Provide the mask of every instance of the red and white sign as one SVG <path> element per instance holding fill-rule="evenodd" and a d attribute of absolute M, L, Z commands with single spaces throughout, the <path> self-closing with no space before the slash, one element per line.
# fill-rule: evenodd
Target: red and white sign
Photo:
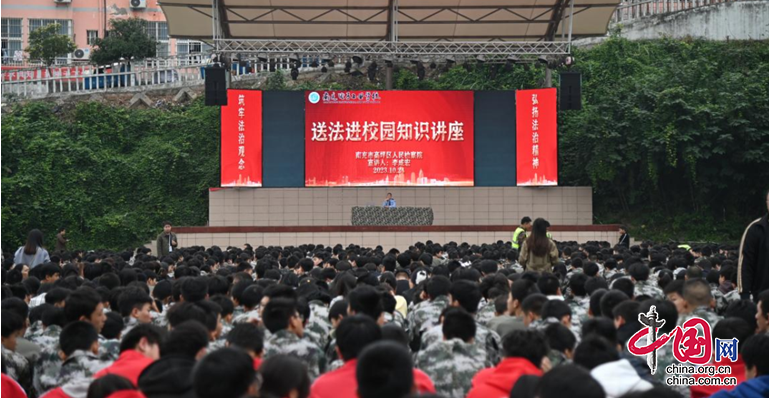
<path fill-rule="evenodd" d="M 260 187 L 262 183 L 262 92 L 254 90 L 228 90 L 228 105 L 221 108 L 221 187 Z"/>
<path fill-rule="evenodd" d="M 532 90 L 522 90 L 516 91 L 516 122 L 517 186 L 558 186 L 558 180 L 556 88 L 551 88 Z"/>
<path fill-rule="evenodd" d="M 474 186 L 473 91 L 314 91 L 306 92 L 305 113 L 305 186 Z"/>

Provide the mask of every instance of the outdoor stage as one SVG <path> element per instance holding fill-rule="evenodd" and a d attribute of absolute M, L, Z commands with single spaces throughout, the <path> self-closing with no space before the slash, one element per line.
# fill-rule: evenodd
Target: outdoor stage
<path fill-rule="evenodd" d="M 488 243 L 500 240 L 509 241 L 522 216 L 543 217 L 552 223 L 550 230 L 555 240 L 584 242 L 594 240 L 615 242 L 617 225 L 592 225 L 592 192 L 590 187 L 559 187 L 537 188 L 515 187 L 440 187 L 420 188 L 382 187 L 378 188 L 241 188 L 210 190 L 209 195 L 209 226 L 174 227 L 181 246 L 241 246 L 246 243 L 256 246 L 314 244 L 334 245 L 338 243 L 404 249 L 418 241 Z M 351 210 L 353 206 L 381 205 L 387 192 L 392 192 L 399 206 L 432 207 L 435 217 L 433 226 L 352 226 L 350 222 Z"/>

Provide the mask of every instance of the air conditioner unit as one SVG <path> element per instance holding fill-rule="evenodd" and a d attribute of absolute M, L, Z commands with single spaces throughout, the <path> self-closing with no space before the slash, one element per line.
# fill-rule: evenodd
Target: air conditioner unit
<path fill-rule="evenodd" d="M 72 0 L 54 0 L 55 3 L 60 4 L 67 4 L 71 3 Z"/>
<path fill-rule="evenodd" d="M 76 50 L 75 50 L 72 55 L 74 55 L 71 57 L 75 60 L 88 60 L 90 55 L 90 48 L 81 48 Z"/>
<path fill-rule="evenodd" d="M 130 0 L 130 7 L 134 9 L 145 9 L 147 6 L 147 1 L 145 0 Z"/>

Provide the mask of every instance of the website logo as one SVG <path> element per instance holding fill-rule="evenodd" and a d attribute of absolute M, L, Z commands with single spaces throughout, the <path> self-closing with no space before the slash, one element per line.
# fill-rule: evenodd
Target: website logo
<path fill-rule="evenodd" d="M 316 92 L 311 92 L 308 97 L 308 99 L 311 104 L 315 104 L 319 102 L 320 100 L 320 95 Z"/>
<path fill-rule="evenodd" d="M 321 102 L 331 104 L 377 104 L 381 103 L 381 98 L 378 91 L 357 91 L 353 92 L 349 91 L 324 91 Z M 310 100 L 313 104 L 312 99 L 311 98 Z"/>
<path fill-rule="evenodd" d="M 646 327 L 634 334 L 627 342 L 627 347 L 630 353 L 637 356 L 646 356 L 647 363 L 653 375 L 657 370 L 657 350 L 663 348 L 669 340 L 673 339 L 672 350 L 675 359 L 682 363 L 689 363 L 695 365 L 705 365 L 710 362 L 713 352 L 713 341 L 711 331 L 711 325 L 705 320 L 696 316 L 683 323 L 683 327 L 679 325 L 669 333 L 658 336 L 658 329 L 665 325 L 665 319 L 659 319 L 656 310 L 656 306 L 652 306 L 646 314 L 640 313 L 638 317 L 640 323 Z M 733 362 L 737 360 L 738 346 L 738 339 L 722 339 L 716 338 L 716 361 L 726 358 Z M 638 347 L 638 342 L 645 336 L 647 345 Z"/>

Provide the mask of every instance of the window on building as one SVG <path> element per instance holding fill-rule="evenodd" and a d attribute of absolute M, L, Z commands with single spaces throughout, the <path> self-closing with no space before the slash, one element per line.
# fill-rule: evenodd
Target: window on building
<path fill-rule="evenodd" d="M 59 34 L 66 35 L 72 38 L 73 36 L 73 27 L 72 20 L 64 19 L 29 19 L 29 31 L 30 33 L 42 27 L 57 23 L 60 25 Z M 69 56 L 56 58 L 55 64 L 67 64 L 69 61 Z"/>
<path fill-rule="evenodd" d="M 176 53 L 179 57 L 181 62 L 198 63 L 202 62 L 202 57 L 208 56 L 211 52 L 211 46 L 203 42 L 191 40 L 177 39 L 176 42 Z"/>
<path fill-rule="evenodd" d="M 98 30 L 88 30 L 86 31 L 87 39 L 87 44 L 89 45 L 93 45 L 96 39 L 98 39 Z"/>
<path fill-rule="evenodd" d="M 169 56 L 169 44 L 168 27 L 166 22 L 150 21 L 144 21 L 147 34 L 152 38 L 158 42 L 156 53 L 156 57 L 165 57 Z"/>
<path fill-rule="evenodd" d="M 23 53 L 22 44 L 22 18 L 2 18 L 2 31 L 0 35 L 2 39 L 2 63 L 15 62 L 13 61 L 20 62 Z"/>

